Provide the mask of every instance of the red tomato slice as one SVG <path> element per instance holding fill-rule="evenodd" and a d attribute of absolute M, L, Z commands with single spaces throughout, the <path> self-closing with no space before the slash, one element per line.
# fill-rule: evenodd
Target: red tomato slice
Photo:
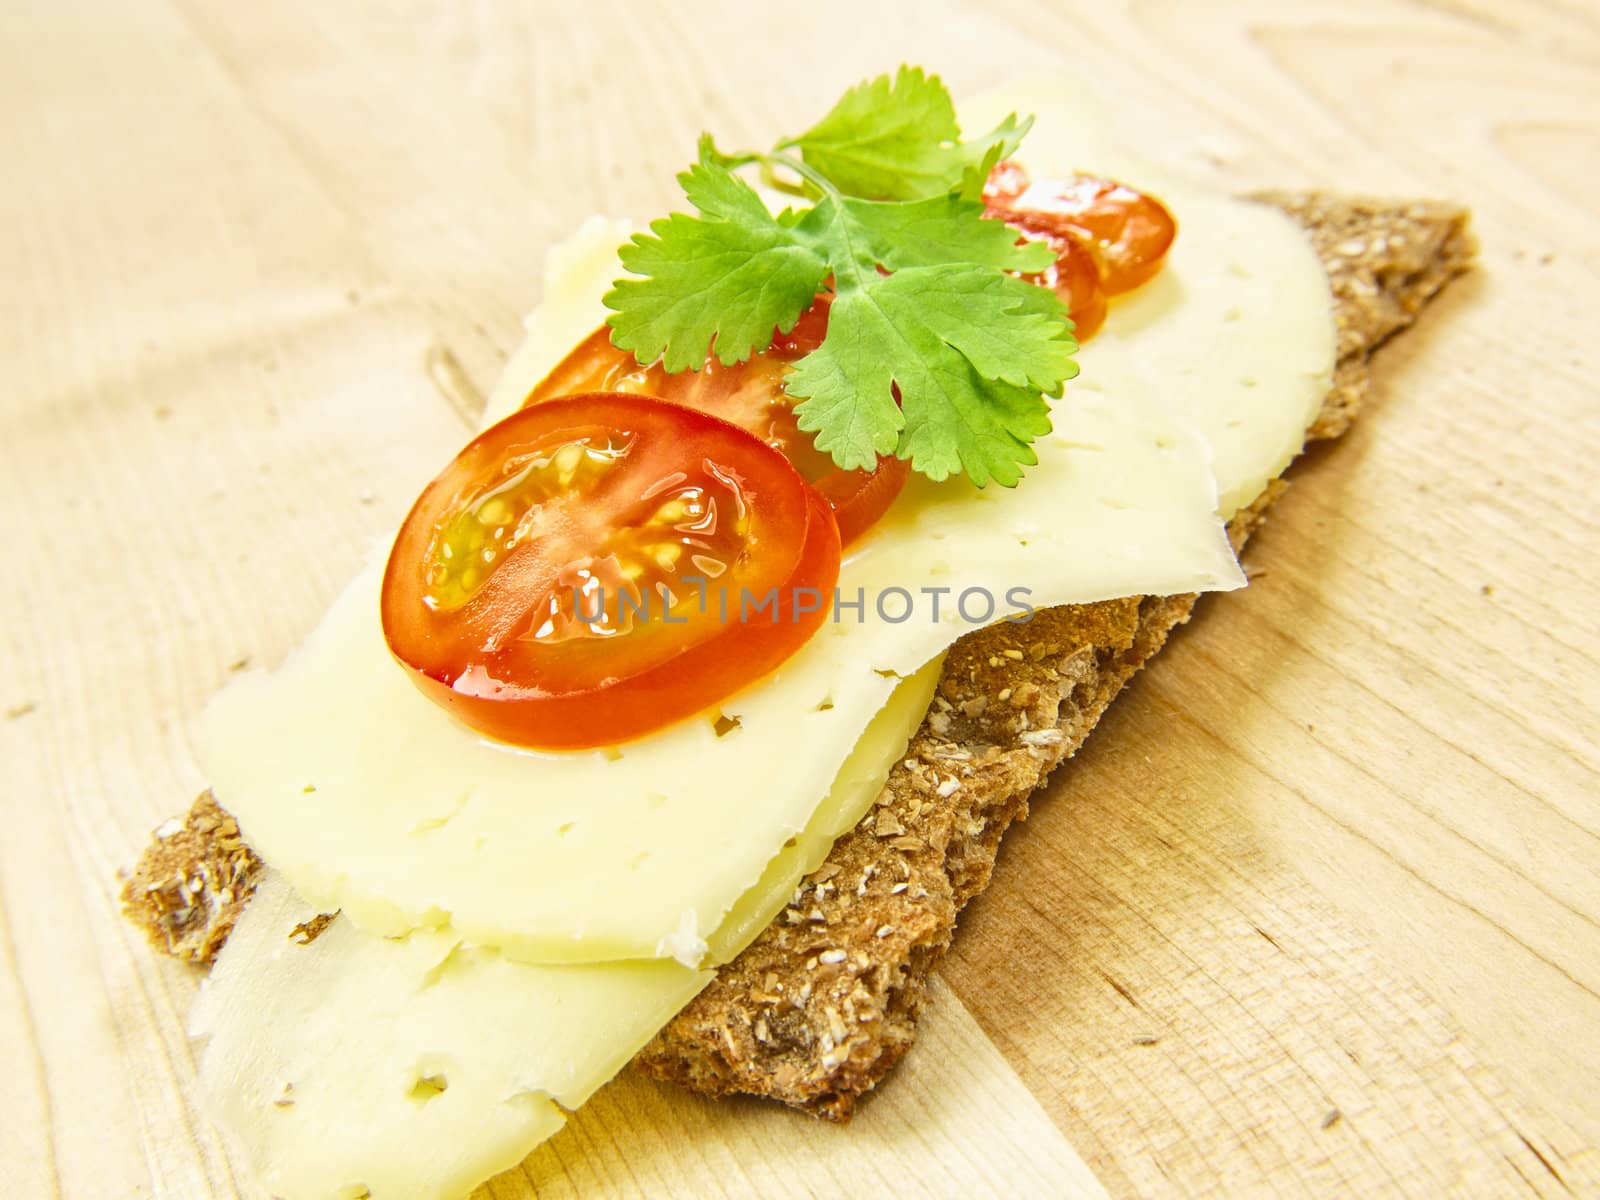
<path fill-rule="evenodd" d="M 827 504 L 782 455 L 747 431 L 722 419 L 646 396 L 605 393 L 576 395 L 525 408 L 481 434 L 425 489 L 401 527 L 385 571 L 380 612 L 387 643 L 424 692 L 471 727 L 505 741 L 546 749 L 575 749 L 623 743 L 700 711 L 773 669 L 809 639 L 829 612 L 840 563 L 839 533 Z"/>
<path fill-rule="evenodd" d="M 1176 221 L 1160 201 L 1122 183 L 1089 175 L 1075 175 L 1064 180 L 1030 182 L 1026 173 L 1016 162 L 999 163 L 985 185 L 984 198 L 992 214 L 1035 234 L 1055 235 L 1076 232 L 1090 239 L 1098 252 L 1104 289 L 1108 295 L 1117 295 L 1145 283 L 1157 273 L 1176 235 Z"/>
<path fill-rule="evenodd" d="M 820 345 L 826 331 L 829 297 L 823 296 L 803 315 L 790 334 L 778 334 L 769 349 L 734 367 L 725 367 L 710 357 L 700 370 L 669 374 L 657 364 L 641 366 L 632 354 L 611 345 L 609 328 L 601 327 L 578 344 L 525 399 L 523 408 L 557 397 L 584 391 L 612 391 L 648 394 L 720 416 L 751 431 L 784 454 L 832 505 L 843 544 L 851 543 L 879 519 L 897 497 L 909 474 L 909 464 L 890 456 L 880 456 L 875 470 L 842 471 L 826 453 L 816 450 L 811 435 L 799 430 L 793 411 L 793 403 L 782 387 L 791 364 Z"/>
<path fill-rule="evenodd" d="M 1036 278 L 1041 285 L 1053 288 L 1066 306 L 1074 325 L 1074 336 L 1080 343 L 1085 342 L 1103 326 L 1108 310 L 1107 294 L 1102 281 L 1100 262 L 1089 240 L 1078 232 L 1039 233 L 1018 225 L 1025 239 L 1045 241 L 1056 254 L 1056 261 Z M 1009 223 L 1019 225 L 1014 218 L 1007 217 Z"/>

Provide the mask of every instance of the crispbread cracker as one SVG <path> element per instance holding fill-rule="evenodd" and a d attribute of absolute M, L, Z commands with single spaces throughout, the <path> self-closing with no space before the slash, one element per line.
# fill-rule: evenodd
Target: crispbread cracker
<path fill-rule="evenodd" d="M 244 841 L 235 819 L 217 804 L 209 790 L 197 797 L 184 819 L 173 818 L 157 829 L 122 892 L 123 912 L 144 930 L 154 946 L 171 956 L 202 965 L 209 965 L 226 941 L 258 881 L 263 864 Z"/>
<path fill-rule="evenodd" d="M 636 1068 L 714 1095 L 750 1092 L 841 1121 L 912 1044 L 931 969 L 949 945 L 961 907 L 987 886 L 1002 836 L 1055 766 L 1080 746 L 1118 691 L 1192 612 L 1195 596 L 1133 598 L 1043 610 L 1027 624 L 1003 624 L 968 635 L 951 648 L 929 714 L 867 817 L 841 839 L 776 920 L 635 1058 Z M 1338 332 L 1338 362 L 1332 389 L 1307 436 L 1335 437 L 1345 430 L 1367 397 L 1367 357 L 1389 336 L 1408 325 L 1432 294 L 1469 264 L 1474 249 L 1464 209 L 1428 202 L 1396 203 L 1319 194 L 1272 193 L 1261 196 L 1305 225 L 1330 275 Z M 183 827 L 158 836 L 123 889 L 125 910 L 159 949 L 204 964 L 221 948 L 261 868 L 207 792 Z M 1238 549 L 1286 485 L 1276 481 L 1229 525 Z"/>

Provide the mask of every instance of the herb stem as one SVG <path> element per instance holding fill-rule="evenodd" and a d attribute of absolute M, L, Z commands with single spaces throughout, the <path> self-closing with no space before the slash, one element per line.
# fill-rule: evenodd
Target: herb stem
<path fill-rule="evenodd" d="M 815 200 L 813 193 L 801 185 L 779 176 L 776 170 L 776 164 L 764 156 L 754 156 L 761 162 L 761 178 L 763 183 L 774 190 L 799 198 L 809 200 Z"/>
<path fill-rule="evenodd" d="M 842 199 L 842 193 L 828 178 L 812 168 L 802 160 L 791 155 L 776 152 L 759 157 L 763 163 L 787 168 L 818 189 L 821 193 Z"/>

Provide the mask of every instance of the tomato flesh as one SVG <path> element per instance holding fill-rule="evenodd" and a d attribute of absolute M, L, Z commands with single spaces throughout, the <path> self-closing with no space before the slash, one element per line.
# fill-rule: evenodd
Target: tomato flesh
<path fill-rule="evenodd" d="M 778 666 L 815 632 L 830 607 L 840 561 L 839 535 L 827 503 L 778 452 L 743 427 L 641 394 L 589 393 L 548 401 L 514 414 L 474 439 L 421 495 L 402 526 L 386 568 L 381 601 L 383 630 L 391 650 L 423 691 L 467 724 L 493 738 L 544 749 L 589 748 L 626 742 L 700 711 Z"/>
<path fill-rule="evenodd" d="M 1061 180 L 1031 182 L 1024 169 L 1014 162 L 1003 162 L 991 173 L 984 190 L 984 200 L 991 216 L 997 216 L 1029 233 L 1047 237 L 1076 234 L 1091 241 L 1097 254 L 1104 293 L 1115 296 L 1145 283 L 1158 272 L 1176 234 L 1176 221 L 1159 200 L 1117 181 L 1081 174 Z"/>
<path fill-rule="evenodd" d="M 891 456 L 880 456 L 874 470 L 841 471 L 829 456 L 815 448 L 812 436 L 800 430 L 783 383 L 795 361 L 817 348 L 825 335 L 830 297 L 822 296 L 804 313 L 790 333 L 777 333 L 770 347 L 746 361 L 727 368 L 711 356 L 699 370 L 668 373 L 659 364 L 641 365 L 631 353 L 612 346 L 609 329 L 603 326 L 584 339 L 527 395 L 523 408 L 581 391 L 610 391 L 646 394 L 716 415 L 744 427 L 785 455 L 831 504 L 843 544 L 851 543 L 881 518 L 898 495 L 909 474 L 909 464 Z"/>
<path fill-rule="evenodd" d="M 1040 285 L 1053 288 L 1066 306 L 1074 327 L 1074 336 L 1080 343 L 1088 340 L 1103 326 L 1108 310 L 1108 296 L 1103 284 L 1099 261 L 1088 239 L 1078 232 L 1069 230 L 1055 233 L 1043 233 L 1021 228 L 1024 239 L 1045 241 L 1054 252 L 1057 260 L 1036 278 Z"/>

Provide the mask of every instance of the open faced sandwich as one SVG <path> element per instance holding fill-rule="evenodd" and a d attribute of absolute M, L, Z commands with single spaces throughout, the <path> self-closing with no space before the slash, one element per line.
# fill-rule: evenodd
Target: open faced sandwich
<path fill-rule="evenodd" d="M 212 791 L 160 832 L 125 887 L 126 909 L 165 951 L 211 967 L 192 1020 L 206 1105 L 271 1193 L 287 1197 L 456 1197 L 520 1161 L 611 1076 L 628 1066 L 711 1093 L 750 1092 L 841 1120 L 910 1047 L 929 976 L 965 903 L 986 886 L 1003 832 L 1203 593 L 1244 586 L 1236 555 L 1308 439 L 1338 436 L 1362 405 L 1368 356 L 1470 260 L 1464 212 L 1447 205 L 1285 194 L 1240 199 L 1196 189 L 1155 169 L 1065 90 L 1041 83 L 964 105 L 965 141 L 939 79 L 908 68 L 850 90 L 816 125 L 767 152 L 726 151 L 707 136 L 681 180 L 689 208 L 639 231 L 596 217 L 550 254 L 542 299 L 473 439 L 425 486 L 401 528 L 281 667 L 239 678 L 202 715 L 197 745 Z"/>

